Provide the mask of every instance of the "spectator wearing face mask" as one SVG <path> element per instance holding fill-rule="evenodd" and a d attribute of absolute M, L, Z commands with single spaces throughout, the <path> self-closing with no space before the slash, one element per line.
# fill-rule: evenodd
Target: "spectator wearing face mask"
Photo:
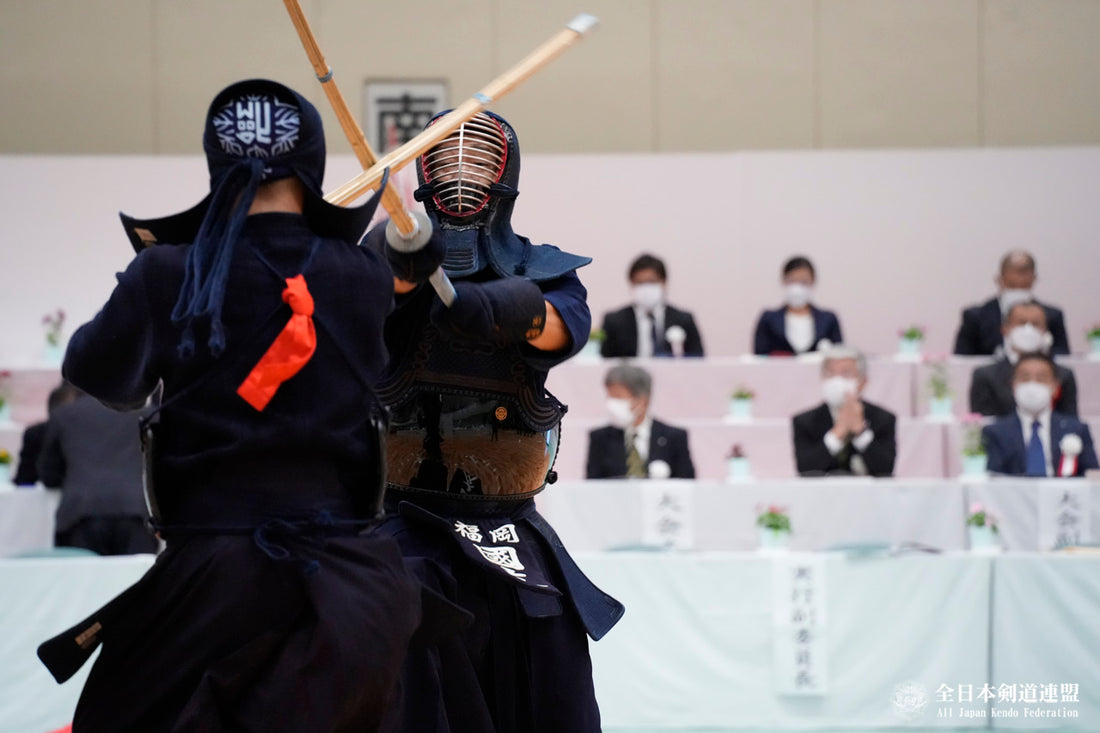
<path fill-rule="evenodd" d="M 995 355 L 1003 344 L 1002 323 L 1010 308 L 1016 303 L 1034 300 L 1032 290 L 1037 279 L 1035 259 L 1027 251 L 1018 250 L 1007 253 L 1002 259 L 999 274 L 995 280 L 999 294 L 982 304 L 969 307 L 963 311 L 954 349 L 955 355 Z M 1047 328 L 1052 338 L 1050 354 L 1065 355 L 1070 353 L 1062 310 L 1050 305 L 1039 303 L 1045 312 Z"/>
<path fill-rule="evenodd" d="M 663 261 L 649 254 L 643 254 L 631 264 L 628 274 L 631 290 L 632 304 L 605 314 L 602 327 L 606 337 L 601 346 L 601 355 L 606 358 L 665 356 L 704 356 L 704 349 L 700 334 L 692 314 L 669 305 L 666 301 L 667 270 Z"/>
<path fill-rule="evenodd" d="M 896 455 L 896 418 L 892 413 L 861 398 L 867 379 L 866 358 L 858 351 L 844 347 L 834 347 L 827 351 L 822 364 L 822 389 L 824 400 L 820 406 L 794 416 L 792 423 L 795 458 L 798 472 L 801 476 L 848 475 L 892 476 Z"/>
<path fill-rule="evenodd" d="M 1042 353 L 1022 354 L 1015 364 L 1012 383 L 1016 407 L 1014 412 L 983 428 L 982 438 L 987 454 L 987 470 L 999 474 L 1040 477 L 1061 476 L 1083 476 L 1086 470 L 1100 468 L 1088 426 L 1074 417 L 1051 409 L 1057 383 L 1056 368 L 1050 357 Z"/>
<path fill-rule="evenodd" d="M 801 256 L 790 258 L 784 265 L 782 275 L 784 305 L 774 310 L 765 310 L 758 320 L 754 340 L 754 354 L 759 355 L 791 355 L 820 350 L 825 346 L 842 342 L 841 328 L 836 313 L 818 308 L 812 304 L 815 281 L 815 270 L 810 260 Z"/>
<path fill-rule="evenodd" d="M 613 478 L 695 478 L 695 471 L 690 454 L 687 431 L 653 419 L 649 413 L 651 390 L 651 376 L 645 369 L 631 365 L 619 365 L 609 370 L 605 378 L 607 404 L 611 425 L 590 432 L 586 476 L 590 479 Z"/>
<path fill-rule="evenodd" d="M 1021 355 L 1031 353 L 1049 353 L 1053 340 L 1046 324 L 1046 312 L 1040 304 L 1030 300 L 1017 303 L 1010 307 L 1005 317 L 1002 332 L 1004 341 L 1002 356 L 994 363 L 976 369 L 972 375 L 970 390 L 970 410 L 988 416 L 999 416 L 1011 414 L 1017 409 L 1013 394 L 1013 370 Z M 1067 415 L 1078 416 L 1075 377 L 1071 369 L 1055 364 L 1056 382 L 1054 393 L 1054 410 Z"/>

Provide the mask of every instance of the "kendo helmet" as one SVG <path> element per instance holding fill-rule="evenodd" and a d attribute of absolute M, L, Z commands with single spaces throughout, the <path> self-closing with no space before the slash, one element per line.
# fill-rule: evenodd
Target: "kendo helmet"
<path fill-rule="evenodd" d="M 524 274 L 515 272 L 515 263 L 522 258 L 524 245 L 511 230 L 510 219 L 515 200 L 520 167 L 519 143 L 515 131 L 507 121 L 494 113 L 482 111 L 461 125 L 415 161 L 419 187 L 414 196 L 424 204 L 427 213 L 442 231 L 447 243 L 447 256 L 442 267 L 452 276 L 470 275 L 490 265 L 500 274 Z M 427 126 L 435 125 L 447 110 L 434 116 Z"/>
<path fill-rule="evenodd" d="M 468 219 L 484 213 L 493 195 L 503 193 L 498 189 L 503 185 L 514 189 L 519 170 L 519 152 L 515 132 L 504 120 L 487 112 L 481 112 L 464 123 L 417 160 L 418 179 L 421 184 L 431 184 L 431 204 L 440 215 L 459 220 Z M 438 120 L 438 115 L 429 125 Z"/>
<path fill-rule="evenodd" d="M 381 197 L 381 190 L 366 203 L 353 209 L 326 203 L 321 192 L 326 153 L 323 126 L 319 112 L 308 100 L 284 85 L 265 79 L 252 79 L 231 84 L 214 97 L 205 120 L 203 142 L 210 178 L 210 194 L 193 208 L 172 216 L 140 221 L 122 214 L 122 222 L 136 251 L 158 243 L 190 244 L 183 285 L 171 317 L 185 328 L 180 351 L 192 351 L 191 322 L 197 317 L 211 318 L 210 350 L 216 354 L 224 348 L 220 311 L 233 247 L 260 184 L 292 176 L 301 181 L 305 190 L 303 213 L 311 229 L 321 236 L 357 243 L 364 233 Z"/>
<path fill-rule="evenodd" d="M 359 207 L 341 207 L 330 204 L 323 199 L 321 188 L 325 169 L 326 151 L 322 120 L 315 106 L 292 89 L 271 80 L 251 79 L 233 84 L 221 91 L 211 103 L 204 123 L 203 146 L 210 175 L 210 194 L 191 209 L 168 217 L 140 220 L 121 214 L 123 224 L 135 250 L 139 252 L 147 246 L 162 243 L 180 244 L 194 241 L 221 187 L 243 189 L 240 175 L 230 175 L 255 160 L 263 163 L 259 183 L 293 175 L 302 181 L 306 190 L 305 215 L 312 229 L 323 236 L 358 242 L 374 214 L 380 195 L 376 195 Z"/>

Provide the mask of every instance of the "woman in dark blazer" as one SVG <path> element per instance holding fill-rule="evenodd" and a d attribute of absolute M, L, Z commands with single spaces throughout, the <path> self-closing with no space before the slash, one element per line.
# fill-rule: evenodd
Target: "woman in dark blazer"
<path fill-rule="evenodd" d="M 816 271 L 808 258 L 797 256 L 787 261 L 783 267 L 784 305 L 774 310 L 764 310 L 759 319 L 754 336 L 754 354 L 759 355 L 793 355 L 818 350 L 825 339 L 832 344 L 843 343 L 839 321 L 835 313 L 820 309 L 811 304 Z"/>

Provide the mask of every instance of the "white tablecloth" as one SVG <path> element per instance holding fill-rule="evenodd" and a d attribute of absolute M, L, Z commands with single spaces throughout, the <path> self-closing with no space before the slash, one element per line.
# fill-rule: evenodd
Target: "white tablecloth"
<path fill-rule="evenodd" d="M 0 560 L 0 628 L 5 629 L 0 640 L 0 733 L 46 733 L 69 723 L 82 687 L 91 667 L 91 660 L 65 685 L 58 685 L 36 656 L 37 645 L 84 618 L 141 577 L 154 561 L 151 555 L 111 558 L 72 558 Z"/>
<path fill-rule="evenodd" d="M 1100 729 L 1100 687 L 1096 683 L 1096 650 L 1100 645 L 1100 557 L 1016 554 L 988 556 L 966 554 L 852 557 L 840 554 L 791 553 L 785 557 L 743 553 L 578 553 L 574 558 L 596 583 L 625 603 L 626 617 L 601 641 L 591 645 L 596 686 L 606 730 L 766 729 L 852 729 L 914 725 L 921 727 L 986 727 L 990 719 L 936 718 L 938 707 L 960 708 L 937 702 L 937 691 L 969 685 L 975 696 L 984 684 L 1078 684 L 1079 702 L 1056 706 L 1076 711 L 1078 718 L 1054 721 L 1070 730 Z M 153 558 L 141 557 L 0 560 L 0 660 L 0 733 L 43 733 L 68 723 L 89 667 L 59 687 L 34 655 L 37 645 L 85 616 L 145 573 Z M 796 697 L 777 693 L 779 668 L 775 644 L 785 631 L 778 622 L 773 572 L 788 560 L 824 560 L 822 635 L 828 684 L 824 695 Z M 927 698 L 924 711 L 906 723 L 892 701 L 897 687 L 918 685 Z M 1003 728 L 1022 719 L 992 721 Z M 1029 719 L 1032 728 L 1052 722 Z"/>
<path fill-rule="evenodd" d="M 687 548 L 698 550 L 749 550 L 758 546 L 755 523 L 759 507 L 774 504 L 788 508 L 793 528 L 791 547 L 800 550 L 822 550 L 849 543 L 918 544 L 945 550 L 966 549 L 969 545 L 965 523 L 970 505 L 979 501 L 998 518 L 1002 546 L 1009 550 L 1046 550 L 1039 544 L 1038 498 L 1043 486 L 1080 488 L 1089 498 L 1090 533 L 1083 541 L 1100 542 L 1100 483 L 1081 479 L 1034 480 L 1002 478 L 977 481 L 893 480 L 862 478 L 828 478 L 738 483 L 675 481 L 613 480 L 562 483 L 550 487 L 536 497 L 539 511 L 550 521 L 571 551 L 589 551 L 657 544 L 653 503 L 665 492 L 669 501 L 678 502 L 675 517 L 684 524 L 675 534 L 688 538 Z"/>
<path fill-rule="evenodd" d="M 1041 555 L 1010 555 L 996 560 L 994 566 L 992 630 L 993 642 L 991 666 L 993 683 L 1058 685 L 1059 703 L 1028 705 L 1041 710 L 1065 709 L 1078 712 L 1079 718 L 992 718 L 995 728 L 1059 728 L 1063 726 L 1096 731 L 1100 729 L 1100 666 L 1096 657 L 1100 648 L 1100 555 L 1080 556 L 1058 553 Z M 1078 685 L 1080 702 L 1061 702 L 1063 685 Z"/>
<path fill-rule="evenodd" d="M 7 557 L 25 551 L 48 548 L 53 545 L 54 522 L 56 509 L 60 498 L 60 491 L 38 488 L 26 488 L 14 489 L 9 486 L 0 490 L 0 558 Z"/>
<path fill-rule="evenodd" d="M 592 645 L 596 685 L 605 728 L 671 729 L 784 728 L 831 728 L 846 730 L 904 724 L 891 703 L 897 685 L 911 681 L 922 685 L 931 700 L 939 684 L 982 683 L 988 675 L 990 559 L 958 555 L 857 559 L 831 554 L 826 561 L 827 591 L 825 635 L 827 652 L 828 694 L 816 697 L 794 697 L 777 694 L 773 645 L 778 629 L 773 618 L 773 559 L 751 555 L 722 553 L 691 555 L 612 553 L 577 557 L 581 566 L 597 584 L 626 604 L 626 616 L 603 640 Z M 935 727 L 935 704 L 930 702 L 919 723 Z"/>
<path fill-rule="evenodd" d="M 788 508 L 793 529 L 792 548 L 800 550 L 820 550 L 846 543 L 919 544 L 946 550 L 963 549 L 967 546 L 964 511 L 966 502 L 963 486 L 957 482 L 860 479 L 819 479 L 799 481 L 777 481 L 734 485 L 712 482 L 664 481 L 592 481 L 551 486 L 537 497 L 536 504 L 571 551 L 597 551 L 648 544 L 645 492 L 666 490 L 675 501 L 686 501 L 691 547 L 696 550 L 752 550 L 759 544 L 755 522 L 759 506 L 775 504 Z"/>

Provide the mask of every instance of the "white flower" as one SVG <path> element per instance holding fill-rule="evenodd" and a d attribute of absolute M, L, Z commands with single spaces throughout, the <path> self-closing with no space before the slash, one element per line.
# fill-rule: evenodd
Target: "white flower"
<path fill-rule="evenodd" d="M 665 337 L 670 344 L 685 343 L 687 335 L 685 329 L 677 325 L 673 325 L 666 330 Z"/>
<path fill-rule="evenodd" d="M 1083 444 L 1082 439 L 1077 435 L 1071 433 L 1063 436 L 1059 444 L 1059 448 L 1064 456 L 1073 457 L 1079 456 L 1083 449 Z"/>
<path fill-rule="evenodd" d="M 648 468 L 648 474 L 650 479 L 668 479 L 671 475 L 671 469 L 668 463 L 662 460 L 654 460 L 649 463 Z"/>

